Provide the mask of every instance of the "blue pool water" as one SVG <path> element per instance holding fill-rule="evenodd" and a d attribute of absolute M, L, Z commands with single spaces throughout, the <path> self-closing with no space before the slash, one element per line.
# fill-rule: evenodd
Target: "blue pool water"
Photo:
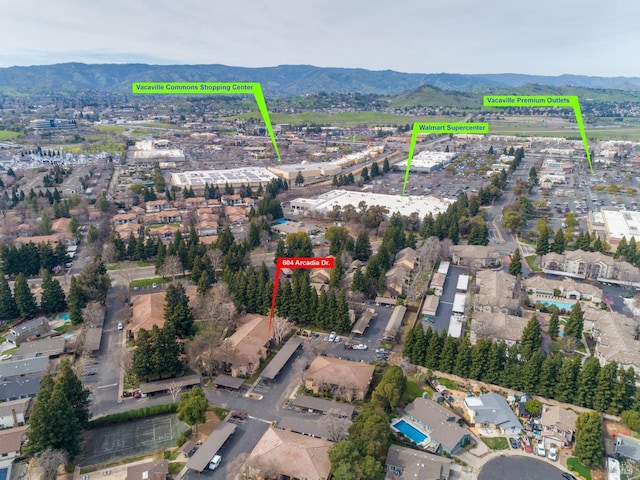
<path fill-rule="evenodd" d="M 393 425 L 394 428 L 412 440 L 415 444 L 420 444 L 425 441 L 428 437 L 424 434 L 408 423 L 404 420 L 400 420 Z"/>
<path fill-rule="evenodd" d="M 70 317 L 69 318 L 69 313 L 65 313 L 61 314 L 57 317 L 65 321 L 69 321 Z"/>
<path fill-rule="evenodd" d="M 283 218 L 281 219 L 279 219 L 274 222 L 275 224 L 279 225 L 287 223 L 287 220 Z"/>
<path fill-rule="evenodd" d="M 564 310 L 571 310 L 573 306 L 573 304 L 572 303 L 568 303 L 550 300 L 538 300 L 535 302 L 540 303 L 541 303 L 548 306 L 553 305 L 557 306 L 559 309 Z"/>

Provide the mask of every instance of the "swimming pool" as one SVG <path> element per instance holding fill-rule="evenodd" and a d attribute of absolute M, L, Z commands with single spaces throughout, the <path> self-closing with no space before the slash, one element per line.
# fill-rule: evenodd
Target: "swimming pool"
<path fill-rule="evenodd" d="M 69 313 L 65 313 L 58 315 L 58 319 L 59 318 L 65 321 L 65 322 L 70 320 Z"/>
<path fill-rule="evenodd" d="M 392 425 L 393 428 L 409 438 L 416 444 L 418 445 L 424 442 L 428 437 L 428 436 L 423 433 L 404 420 L 401 419 Z"/>
<path fill-rule="evenodd" d="M 554 305 L 556 306 L 561 310 L 566 310 L 568 311 L 572 309 L 573 305 L 572 303 L 561 302 L 552 300 L 542 300 L 538 299 L 537 298 L 536 303 L 541 303 L 548 306 Z"/>

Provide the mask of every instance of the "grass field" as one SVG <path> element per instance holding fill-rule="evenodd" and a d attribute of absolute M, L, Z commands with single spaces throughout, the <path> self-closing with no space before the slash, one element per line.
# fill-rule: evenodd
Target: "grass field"
<path fill-rule="evenodd" d="M 457 390 L 458 386 L 455 382 L 445 378 L 438 378 L 438 382 L 442 385 L 448 389 L 453 390 Z"/>
<path fill-rule="evenodd" d="M 503 437 L 481 437 L 481 439 L 487 446 L 493 450 L 505 450 L 509 449 L 509 445 L 507 439 Z"/>
<path fill-rule="evenodd" d="M 0 130 L 0 141 L 5 141 L 10 140 L 17 137 L 22 136 L 20 133 L 11 131 L 4 130 Z"/>
<path fill-rule="evenodd" d="M 155 283 L 156 284 L 160 284 L 169 283 L 171 279 L 167 279 L 163 277 L 155 277 L 151 278 L 133 280 L 130 285 L 132 287 L 138 287 L 138 288 L 151 286 Z"/>
<path fill-rule="evenodd" d="M 345 112 L 334 114 L 328 114 L 316 112 L 306 112 L 298 114 L 284 114 L 276 113 L 270 114 L 271 123 L 281 123 L 294 125 L 309 124 L 318 124 L 338 126 L 379 125 L 383 126 L 390 125 L 411 125 L 415 122 L 427 122 L 460 121 L 460 117 L 445 117 L 437 116 L 421 117 L 397 115 L 385 113 L 368 111 L 366 112 Z M 228 117 L 227 120 L 232 120 L 237 118 L 244 119 L 252 118 L 257 119 L 261 119 L 260 113 L 254 112 L 232 117 Z"/>
<path fill-rule="evenodd" d="M 570 471 L 574 473 L 578 473 L 579 475 L 587 480 L 591 480 L 591 476 L 590 469 L 581 464 L 579 460 L 575 457 L 571 457 L 567 459 L 567 467 Z"/>
<path fill-rule="evenodd" d="M 541 270 L 537 265 L 536 263 L 537 255 L 530 255 L 525 257 L 527 264 L 531 271 L 536 272 L 542 271 Z"/>
<path fill-rule="evenodd" d="M 407 381 L 405 391 L 402 398 L 403 403 L 410 403 L 417 398 L 422 397 L 425 390 L 417 384 L 411 381 Z"/>

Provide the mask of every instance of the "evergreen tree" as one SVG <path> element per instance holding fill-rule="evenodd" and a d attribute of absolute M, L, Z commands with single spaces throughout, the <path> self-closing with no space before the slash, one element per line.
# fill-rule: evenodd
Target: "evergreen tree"
<path fill-rule="evenodd" d="M 617 247 L 614 257 L 615 259 L 622 257 L 622 258 L 626 258 L 626 253 L 628 246 L 627 241 L 625 236 L 623 236 L 620 241 Z"/>
<path fill-rule="evenodd" d="M 559 309 L 553 305 L 550 320 L 548 326 L 548 333 L 551 340 L 555 340 L 559 333 Z"/>
<path fill-rule="evenodd" d="M 470 341 L 465 337 L 463 341 L 458 345 L 458 350 L 456 359 L 456 363 L 454 367 L 454 374 L 458 376 L 465 377 L 467 376 L 471 366 L 472 355 Z"/>
<path fill-rule="evenodd" d="M 43 273 L 41 301 L 41 308 L 46 315 L 62 312 L 66 309 L 67 305 L 64 293 L 58 279 L 52 279 L 51 275 L 46 269 Z"/>
<path fill-rule="evenodd" d="M 183 284 L 169 284 L 166 290 L 165 297 L 164 316 L 166 324 L 171 324 L 179 338 L 188 338 L 195 334 L 194 320 L 193 315 L 189 306 L 189 299 Z"/>
<path fill-rule="evenodd" d="M 610 362 L 600 369 L 597 378 L 597 386 L 593 401 L 593 407 L 596 411 L 609 413 L 609 407 L 613 398 L 616 394 L 618 383 L 618 369 L 617 364 Z"/>
<path fill-rule="evenodd" d="M 558 356 L 554 356 L 545 358 L 541 367 L 538 385 L 536 389 L 536 393 L 546 398 L 554 398 L 555 390 L 558 379 L 559 372 L 562 365 L 562 357 Z"/>
<path fill-rule="evenodd" d="M 444 341 L 439 363 L 439 370 L 448 373 L 452 373 L 456 362 L 457 352 L 457 340 L 453 337 L 447 335 Z"/>
<path fill-rule="evenodd" d="M 297 186 L 301 186 L 303 185 L 305 181 L 304 176 L 303 176 L 301 171 L 299 171 L 294 181 L 295 185 Z"/>
<path fill-rule="evenodd" d="M 548 231 L 545 227 L 544 231 L 539 233 L 536 245 L 536 255 L 541 256 L 545 255 L 550 252 L 550 247 L 548 237 Z"/>
<path fill-rule="evenodd" d="M 23 318 L 32 318 L 37 313 L 38 307 L 35 298 L 30 289 L 26 278 L 23 273 L 19 273 L 15 280 L 14 289 L 14 296 L 19 315 Z"/>
<path fill-rule="evenodd" d="M 573 453 L 585 466 L 599 468 L 602 463 L 602 459 L 604 452 L 602 419 L 599 412 L 591 411 L 580 414 L 577 419 L 575 424 L 576 440 Z"/>
<path fill-rule="evenodd" d="M 517 246 L 512 256 L 512 258 L 508 268 L 510 274 L 514 276 L 518 276 L 522 274 L 522 259 L 520 250 Z"/>
<path fill-rule="evenodd" d="M 580 359 L 573 357 L 569 357 L 563 359 L 558 375 L 557 381 L 555 387 L 555 394 L 553 396 L 556 400 L 567 403 L 574 403 L 577 397 L 578 381 L 580 370 Z"/>
<path fill-rule="evenodd" d="M 362 261 L 368 261 L 372 254 L 372 249 L 370 241 L 368 232 L 366 230 L 362 230 L 358 235 L 355 243 L 354 252 L 354 259 Z"/>
<path fill-rule="evenodd" d="M 539 389 L 540 374 L 544 359 L 542 352 L 537 350 L 531 354 L 531 355 L 526 362 L 522 370 L 521 389 L 528 392 L 538 393 Z"/>
<path fill-rule="evenodd" d="M 178 419 L 186 423 L 191 426 L 195 426 L 195 431 L 197 435 L 197 427 L 198 423 L 206 423 L 206 412 L 209 406 L 208 402 L 202 390 L 198 387 L 195 387 L 190 390 L 182 394 L 180 398 L 177 411 L 178 413 Z"/>
<path fill-rule="evenodd" d="M 526 361 L 536 352 L 540 350 L 542 343 L 540 324 L 534 312 L 523 331 L 520 344 L 520 351 L 522 358 Z"/>
<path fill-rule="evenodd" d="M 62 361 L 60 370 L 55 379 L 55 384 L 60 386 L 64 392 L 72 407 L 75 415 L 81 428 L 86 428 L 88 425 L 90 414 L 86 403 L 90 393 L 89 389 L 85 389 L 72 368 L 69 360 Z"/>
<path fill-rule="evenodd" d="M 4 272 L 0 271 L 0 320 L 8 320 L 13 319 L 19 316 L 18 308 L 7 279 Z"/>
<path fill-rule="evenodd" d="M 82 291 L 75 276 L 71 276 L 68 298 L 69 318 L 74 325 L 80 324 L 83 321 L 82 310 L 86 305 L 83 292 Z"/>
<path fill-rule="evenodd" d="M 585 360 L 578 377 L 577 403 L 581 406 L 589 408 L 593 408 L 593 405 L 597 389 L 597 380 L 601 367 L 598 359 L 594 357 L 590 357 Z"/>
<path fill-rule="evenodd" d="M 572 307 L 570 316 L 565 325 L 564 330 L 564 336 L 567 337 L 575 338 L 581 341 L 582 340 L 582 336 L 584 321 L 584 316 L 581 307 L 580 302 L 576 302 Z"/>
<path fill-rule="evenodd" d="M 387 158 L 385 158 L 383 162 L 383 168 L 382 166 L 383 173 L 386 173 L 390 171 L 390 167 L 389 162 Z"/>
<path fill-rule="evenodd" d="M 367 167 L 364 167 L 361 172 L 361 177 L 363 182 L 365 183 L 369 181 L 369 172 Z"/>
<path fill-rule="evenodd" d="M 564 233 L 562 229 L 563 228 L 559 228 L 556 233 L 554 238 L 554 242 L 552 247 L 552 251 L 558 254 L 562 254 L 564 252 L 565 248 L 565 242 Z"/>

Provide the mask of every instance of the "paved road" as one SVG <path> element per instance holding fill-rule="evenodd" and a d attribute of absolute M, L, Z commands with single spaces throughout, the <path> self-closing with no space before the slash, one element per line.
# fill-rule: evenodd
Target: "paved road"
<path fill-rule="evenodd" d="M 538 459 L 532 456 L 512 455 L 514 456 L 502 456 L 491 460 L 483 466 L 478 476 L 478 480 L 561 480 L 562 470 L 546 461 Z"/>

